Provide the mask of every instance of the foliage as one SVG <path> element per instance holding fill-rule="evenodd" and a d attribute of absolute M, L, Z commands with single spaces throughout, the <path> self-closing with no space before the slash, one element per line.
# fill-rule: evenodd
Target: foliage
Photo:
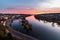
<path fill-rule="evenodd" d="M 6 26 L 3 26 L 0 22 L 0 40 L 13 40 L 11 33 L 6 33 Z"/>

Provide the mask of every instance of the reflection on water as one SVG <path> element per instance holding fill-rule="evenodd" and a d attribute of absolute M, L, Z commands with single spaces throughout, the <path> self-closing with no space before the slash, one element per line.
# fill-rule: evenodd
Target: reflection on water
<path fill-rule="evenodd" d="M 60 25 L 60 17 L 59 19 L 60 15 L 58 14 L 49 14 L 51 15 L 47 14 L 45 15 L 36 15 L 34 16 L 36 20 L 37 19 L 39 22 L 41 20 L 45 22 L 47 21 L 48 22 L 52 22 L 54 23 L 52 24 L 57 23 L 57 25 Z"/>
<path fill-rule="evenodd" d="M 55 27 L 57 24 L 57 27 L 60 27 L 60 23 L 57 23 L 51 22 L 44 20 L 38 20 L 39 22 L 42 21 L 45 23 L 51 23 L 52 27 Z"/>
<path fill-rule="evenodd" d="M 34 19 L 36 18 L 33 16 L 28 17 L 26 18 L 31 25 L 32 23 L 32 31 L 31 31 L 28 33 L 25 34 L 27 34 L 34 37 L 39 39 L 40 40 L 60 40 L 60 26 L 58 25 L 56 24 L 58 23 L 49 22 L 41 20 Z M 18 23 L 19 19 L 17 19 L 18 21 L 16 23 L 16 20 L 14 20 L 11 27 L 16 30 L 21 32 L 24 33 L 26 32 L 25 31 L 22 27 L 20 22 L 19 21 Z M 21 31 L 23 30 L 23 32 Z"/>

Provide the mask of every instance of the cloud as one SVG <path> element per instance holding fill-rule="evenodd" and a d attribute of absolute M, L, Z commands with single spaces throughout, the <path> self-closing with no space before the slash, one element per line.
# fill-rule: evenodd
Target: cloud
<path fill-rule="evenodd" d="M 47 1 L 44 0 L 44 2 L 38 3 L 38 7 L 41 8 L 60 8 L 60 0 L 45 0 Z"/>
<path fill-rule="evenodd" d="M 47 8 L 60 8 L 60 0 L 3 0 L 5 1 L 1 0 L 0 1 L 0 9 L 3 8 L 1 9 L 14 7 L 21 8 L 44 8 L 42 9 Z"/>

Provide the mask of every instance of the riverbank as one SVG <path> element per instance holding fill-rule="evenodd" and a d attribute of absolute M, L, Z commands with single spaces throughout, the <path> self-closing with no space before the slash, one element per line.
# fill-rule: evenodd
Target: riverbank
<path fill-rule="evenodd" d="M 35 15 L 34 17 L 38 20 L 43 20 L 49 22 L 57 23 L 60 24 L 60 14 L 41 14 L 39 15 Z"/>

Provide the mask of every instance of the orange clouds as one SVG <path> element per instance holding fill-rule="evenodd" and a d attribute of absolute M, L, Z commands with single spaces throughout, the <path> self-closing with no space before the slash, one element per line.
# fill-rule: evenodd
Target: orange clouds
<path fill-rule="evenodd" d="M 40 14 L 44 14 L 45 12 L 45 14 L 50 13 L 60 13 L 60 8 L 51 8 L 53 9 L 49 9 L 36 12 L 36 13 Z"/>
<path fill-rule="evenodd" d="M 54 8 L 50 9 L 40 10 L 33 8 L 28 8 L 26 9 L 10 9 L 4 10 L 0 10 L 0 13 L 5 13 L 16 14 L 39 14 L 50 13 L 60 13 L 60 8 Z"/>
<path fill-rule="evenodd" d="M 20 10 L 16 9 L 11 9 L 3 10 L 1 11 L 0 9 L 0 13 L 10 13 L 21 14 L 34 14 L 39 10 L 36 9 L 31 8 L 27 9 L 18 9 Z"/>
<path fill-rule="evenodd" d="M 17 13 L 28 14 L 34 14 L 39 10 L 35 9 L 24 9 L 26 10 L 21 10 Z"/>

